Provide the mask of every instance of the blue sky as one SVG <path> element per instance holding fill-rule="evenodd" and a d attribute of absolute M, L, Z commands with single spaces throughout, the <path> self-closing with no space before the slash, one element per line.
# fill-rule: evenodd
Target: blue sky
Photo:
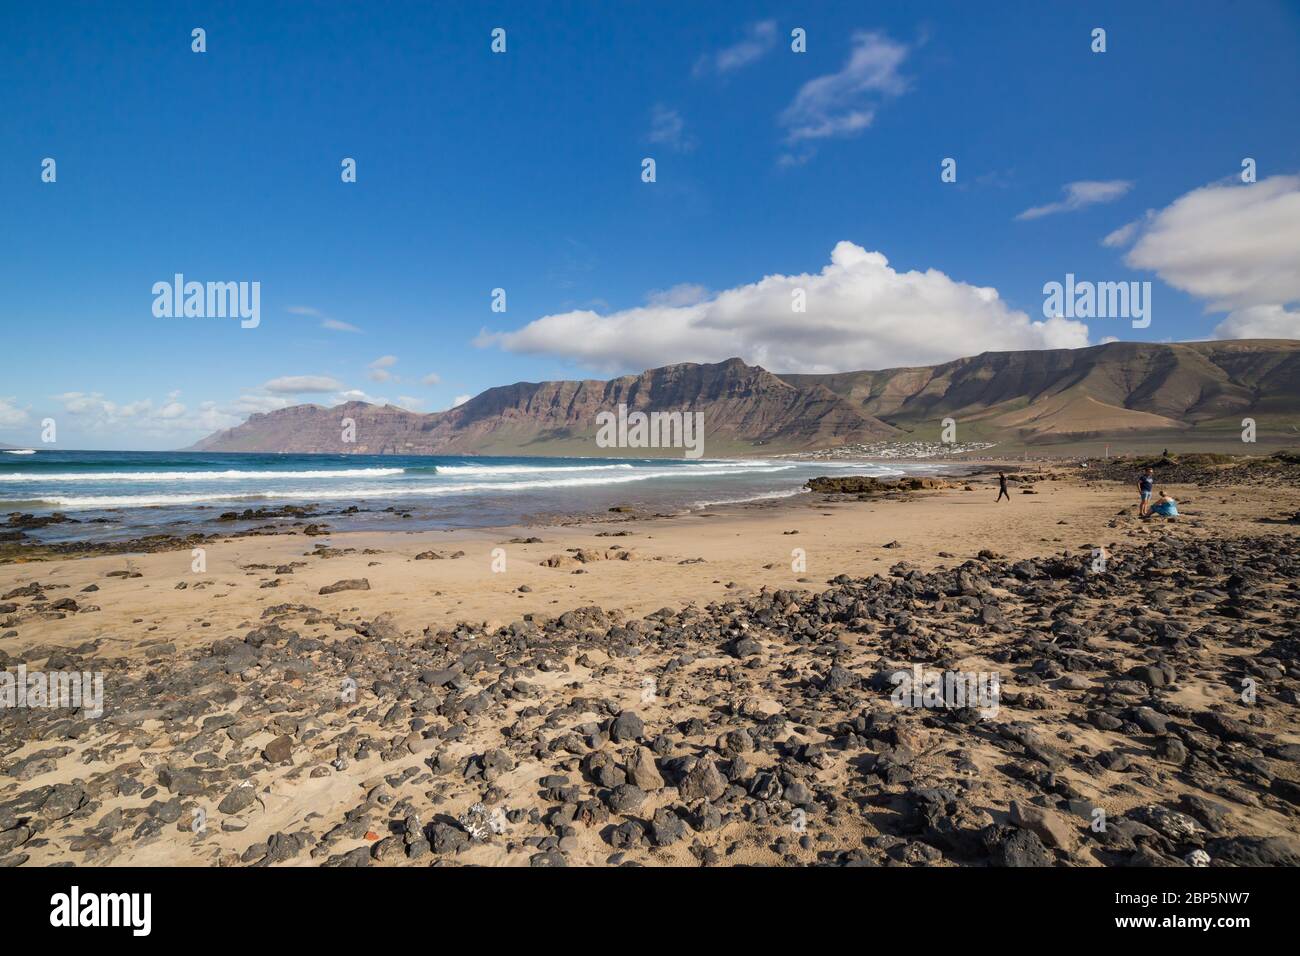
<path fill-rule="evenodd" d="M 1236 3 L 765 3 L 5 4 L 0 11 L 0 285 L 5 348 L 0 393 L 0 442 L 34 444 L 42 417 L 56 418 L 61 447 L 178 448 L 255 410 L 357 394 L 431 412 L 495 384 L 638 370 L 646 365 L 741 356 L 781 372 L 918 364 L 994 348 L 1076 345 L 1112 338 L 1168 341 L 1267 334 L 1299 338 L 1300 3 L 1250 0 Z M 1152 324 L 1139 330 L 1124 318 L 1047 322 L 1042 285 L 1069 274 L 1097 281 L 1151 281 Z M 260 281 L 262 314 L 255 330 L 225 318 L 155 318 L 151 286 L 180 272 L 197 281 Z M 786 304 L 794 287 L 808 289 L 807 313 L 791 316 Z M 1239 182 L 1243 157 L 1257 161 L 1257 183 Z M 356 158 L 357 183 L 340 181 L 342 158 Z M 191 52 L 192 28 L 206 29 L 207 53 Z M 491 53 L 492 28 L 506 29 L 506 53 Z M 941 182 L 940 163 L 955 158 L 957 182 Z M 791 51 L 793 28 L 806 30 L 807 53 Z M 506 289 L 507 312 L 491 311 L 493 288 Z M 57 181 L 41 182 L 43 158 L 56 159 Z M 1093 28 L 1106 29 L 1106 52 L 1091 51 Z M 655 182 L 642 182 L 642 158 L 655 159 Z"/>

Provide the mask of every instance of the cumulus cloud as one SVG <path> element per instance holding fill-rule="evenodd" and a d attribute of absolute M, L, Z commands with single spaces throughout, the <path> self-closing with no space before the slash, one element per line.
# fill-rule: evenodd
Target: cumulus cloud
<path fill-rule="evenodd" d="M 449 407 L 454 408 L 459 406 L 469 401 L 473 396 L 469 394 L 456 395 Z"/>
<path fill-rule="evenodd" d="M 1016 216 L 1016 220 L 1031 220 L 1054 214 L 1075 211 L 1093 205 L 1113 202 L 1131 190 L 1133 182 L 1124 180 L 1112 180 L 1110 181 L 1079 181 L 1068 183 L 1063 187 L 1065 198 L 1060 201 L 1026 209 Z"/>
<path fill-rule="evenodd" d="M 174 391 L 163 401 L 157 404 L 151 399 L 121 402 L 105 398 L 102 393 L 71 391 L 52 396 L 62 405 L 63 412 L 72 417 L 83 434 L 108 435 L 126 432 L 150 437 L 205 433 L 231 427 L 242 419 L 230 410 L 222 410 L 216 402 L 206 401 L 191 409 L 179 400 L 180 392 Z"/>
<path fill-rule="evenodd" d="M 229 402 L 203 401 L 191 406 L 183 402 L 179 391 L 170 392 L 160 401 L 146 398 L 130 401 L 115 400 L 97 392 L 68 391 L 51 396 L 61 407 L 54 415 L 61 429 L 67 424 L 84 441 L 120 441 L 132 447 L 139 447 L 151 440 L 174 447 L 239 424 L 253 414 L 275 411 L 299 403 L 298 394 L 322 392 L 321 404 L 335 405 L 351 401 L 362 401 L 379 405 L 387 404 L 389 399 L 372 396 L 359 389 L 349 389 L 333 379 L 325 376 L 288 376 L 245 391 Z M 8 400 L 0 400 L 0 428 L 10 424 L 22 424 L 22 420 L 7 422 Z M 420 399 L 403 397 L 402 404 L 413 409 L 421 404 Z"/>
<path fill-rule="evenodd" d="M 746 28 L 744 37 L 737 43 L 701 57 L 697 60 L 693 72 L 698 76 L 710 73 L 724 75 L 741 68 L 759 59 L 776 45 L 777 27 L 775 20 L 766 20 L 751 24 Z"/>
<path fill-rule="evenodd" d="M 1057 318 L 1038 322 L 1004 304 L 995 289 L 967 284 L 936 270 L 899 272 L 890 267 L 885 256 L 845 241 L 834 246 L 830 264 L 816 274 L 772 275 L 689 304 L 655 303 L 602 315 L 588 309 L 544 316 L 513 332 L 481 333 L 475 343 L 519 353 L 556 355 L 606 372 L 636 370 L 687 361 L 716 362 L 735 355 L 776 372 L 826 372 L 935 363 L 987 350 L 1081 347 L 1087 344 L 1088 330 L 1084 323 Z M 807 311 L 793 311 L 797 293 L 803 291 Z"/>
<path fill-rule="evenodd" d="M 1132 244 L 1124 260 L 1130 267 L 1154 271 L 1165 283 L 1205 301 L 1207 311 L 1230 313 L 1215 329 L 1216 338 L 1262 337 L 1300 338 L 1300 312 L 1288 307 L 1300 302 L 1300 175 L 1278 175 L 1250 185 L 1224 181 L 1200 187 L 1108 236 L 1113 245 Z"/>
<path fill-rule="evenodd" d="M 438 373 L 432 372 L 423 377 L 421 380 L 421 384 L 428 386 L 435 386 L 441 382 L 441 377 Z"/>
<path fill-rule="evenodd" d="M 322 393 L 341 390 L 345 387 L 336 379 L 326 376 L 308 376 L 284 376 L 273 379 L 263 384 L 261 389 L 274 394 L 299 394 Z"/>
<path fill-rule="evenodd" d="M 851 53 L 843 67 L 837 72 L 820 76 L 806 82 L 777 120 L 786 130 L 786 141 L 788 145 L 805 144 L 804 152 L 781 157 L 783 165 L 800 164 L 810 155 L 805 145 L 811 141 L 858 134 L 872 124 L 879 106 L 885 99 L 897 96 L 906 91 L 908 81 L 898 72 L 909 51 L 906 45 L 894 41 L 882 33 L 858 32 L 853 35 Z"/>
<path fill-rule="evenodd" d="M 1300 175 L 1277 176 L 1249 185 L 1212 184 L 1192 191 L 1150 217 L 1141 227 L 1125 261 L 1132 267 L 1153 270 L 1167 283 L 1205 300 L 1212 311 L 1300 301 Z"/>
<path fill-rule="evenodd" d="M 53 396 L 62 403 L 65 411 L 77 415 L 96 416 L 105 420 L 117 421 L 134 418 L 149 409 L 152 403 L 148 400 L 142 400 L 126 403 L 120 403 L 104 398 L 101 392 L 85 393 L 77 391 L 69 391 Z"/>
<path fill-rule="evenodd" d="M 1214 337 L 1222 339 L 1253 338 L 1288 339 L 1300 339 L 1300 310 L 1288 310 L 1280 305 L 1261 305 L 1233 311 L 1215 327 Z"/>

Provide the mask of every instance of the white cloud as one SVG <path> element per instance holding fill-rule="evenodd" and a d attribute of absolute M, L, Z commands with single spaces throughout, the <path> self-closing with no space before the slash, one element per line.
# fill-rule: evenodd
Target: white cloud
<path fill-rule="evenodd" d="M 1114 230 L 1102 239 L 1102 245 L 1111 248 L 1119 248 L 1129 245 L 1133 240 L 1144 223 L 1140 219 L 1128 223 Z"/>
<path fill-rule="evenodd" d="M 778 121 L 786 130 L 786 143 L 792 145 L 827 138 L 855 135 L 870 126 L 882 101 L 905 92 L 908 84 L 898 71 L 908 53 L 908 47 L 880 33 L 860 32 L 853 34 L 851 54 L 845 64 L 838 72 L 820 76 L 805 82 L 791 103 L 780 115 Z M 801 155 L 786 155 L 779 161 L 784 165 L 796 165 L 807 160 L 809 153 L 806 149 Z"/>
<path fill-rule="evenodd" d="M 1289 311 L 1281 305 L 1260 305 L 1234 311 L 1215 327 L 1214 338 L 1225 339 L 1248 338 L 1300 339 L 1300 311 Z"/>
<path fill-rule="evenodd" d="M 83 435 L 90 437 L 126 432 L 132 435 L 157 437 L 204 433 L 231 427 L 241 421 L 243 416 L 235 411 L 220 409 L 215 402 L 203 402 L 193 411 L 178 400 L 180 392 L 171 392 L 165 401 L 157 405 L 150 399 L 124 403 L 105 398 L 101 393 L 86 393 L 73 391 L 53 396 L 62 404 L 64 412 L 72 417 Z"/>
<path fill-rule="evenodd" d="M 685 133 L 685 122 L 677 110 L 668 108 L 662 104 L 656 104 L 652 110 L 650 131 L 647 138 L 650 142 L 664 145 L 677 152 L 688 152 L 695 147 L 694 140 Z"/>
<path fill-rule="evenodd" d="M 72 414 L 91 416 L 107 422 L 119 422 L 123 420 L 135 418 L 152 407 L 151 400 L 141 400 L 129 403 L 120 403 L 105 399 L 101 393 L 85 393 L 77 391 L 70 391 L 53 396 L 62 403 L 65 411 Z"/>
<path fill-rule="evenodd" d="M 396 379 L 394 375 L 390 370 L 398 361 L 394 355 L 384 355 L 368 364 L 368 376 L 372 381 L 385 382 Z"/>
<path fill-rule="evenodd" d="M 424 400 L 418 397 L 408 396 L 398 396 L 397 401 L 398 405 L 409 410 L 419 410 L 424 404 Z"/>
<path fill-rule="evenodd" d="M 205 433 L 231 427 L 243 420 L 243 416 L 219 408 L 217 403 L 213 401 L 205 401 L 200 403 L 197 411 L 192 417 L 193 427 Z"/>
<path fill-rule="evenodd" d="M 1026 209 L 1016 216 L 1016 220 L 1031 220 L 1054 214 L 1075 211 L 1092 205 L 1108 203 L 1116 200 L 1131 190 L 1133 182 L 1124 180 L 1110 181 L 1079 181 L 1068 183 L 1063 187 L 1065 198 L 1060 201 Z M 1107 237 L 1107 244 L 1114 244 L 1109 241 L 1112 237 Z"/>
<path fill-rule="evenodd" d="M 361 332 L 359 328 L 346 322 L 327 317 L 322 311 L 314 307 L 303 305 L 294 305 L 286 308 L 287 312 L 294 315 L 320 319 L 319 327 L 326 330 L 356 333 Z"/>
<path fill-rule="evenodd" d="M 469 401 L 473 396 L 469 394 L 462 394 L 455 397 L 449 407 L 454 408 L 459 406 Z"/>
<path fill-rule="evenodd" d="M 775 45 L 777 34 L 776 21 L 767 20 L 754 23 L 747 27 L 743 39 L 732 45 L 699 58 L 695 64 L 693 72 L 698 76 L 713 72 L 722 75 L 743 67 L 759 59 Z"/>
<path fill-rule="evenodd" d="M 1083 323 L 1061 319 L 1033 321 L 1023 312 L 1009 308 L 994 289 L 959 282 L 936 270 L 896 272 L 882 254 L 842 241 L 832 250 L 831 263 L 816 274 L 766 276 L 757 282 L 716 293 L 706 300 L 685 304 L 656 303 L 602 315 L 587 309 L 542 317 L 513 332 L 481 333 L 475 343 L 520 353 L 557 355 L 605 371 L 637 370 L 686 361 L 715 362 L 735 355 L 776 372 L 824 372 L 931 364 L 987 350 L 1081 347 L 1087 344 L 1088 329 Z M 806 313 L 792 311 L 793 293 L 801 288 L 806 294 Z"/>
<path fill-rule="evenodd" d="M 348 323 L 333 319 L 326 319 L 321 322 L 321 327 L 328 330 L 355 333 L 362 331 L 357 327 Z"/>
<path fill-rule="evenodd" d="M 665 305 L 672 306 L 693 305 L 706 299 L 710 291 L 702 285 L 687 283 L 681 283 L 664 290 L 655 290 L 648 294 L 647 301 L 649 305 Z"/>
<path fill-rule="evenodd" d="M 9 397 L 0 398 L 0 427 L 14 427 L 24 424 L 28 419 L 28 411 L 13 404 L 14 396 Z"/>
<path fill-rule="evenodd" d="M 1130 267 L 1153 270 L 1167 283 L 1206 301 L 1208 309 L 1215 311 L 1300 302 L 1300 175 L 1275 176 L 1250 185 L 1211 184 L 1188 193 L 1150 216 L 1124 260 Z"/>
<path fill-rule="evenodd" d="M 421 380 L 421 384 L 428 386 L 435 386 L 441 382 L 440 374 L 431 372 L 423 377 Z"/>
<path fill-rule="evenodd" d="M 326 376 L 284 376 L 273 379 L 263 384 L 261 388 L 268 392 L 276 394 L 299 394 L 322 393 L 341 390 L 344 386 L 334 378 Z"/>
<path fill-rule="evenodd" d="M 276 410 L 295 404 L 292 399 L 281 395 L 274 395 L 251 392 L 245 392 L 228 405 L 231 413 L 242 417 L 256 413 L 262 413 Z"/>
<path fill-rule="evenodd" d="M 359 389 L 347 389 L 339 392 L 336 398 L 338 402 L 343 403 L 357 401 L 378 405 L 384 405 L 388 404 L 388 398 L 374 397 Z"/>
<path fill-rule="evenodd" d="M 1300 338 L 1300 312 L 1287 308 L 1300 302 L 1300 175 L 1278 175 L 1250 185 L 1226 180 L 1192 190 L 1161 210 L 1150 210 L 1143 218 L 1110 234 L 1103 242 L 1114 247 L 1132 243 L 1124 261 L 1129 267 L 1154 271 L 1166 284 L 1205 301 L 1208 312 L 1229 312 L 1213 332 L 1217 338 Z"/>

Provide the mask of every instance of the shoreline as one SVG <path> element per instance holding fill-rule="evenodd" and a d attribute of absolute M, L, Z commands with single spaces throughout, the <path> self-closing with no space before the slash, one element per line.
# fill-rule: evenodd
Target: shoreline
<path fill-rule="evenodd" d="M 393 528 L 330 527 L 329 517 L 388 514 L 393 520 L 413 518 L 408 507 L 326 506 L 303 497 L 304 504 L 265 505 L 229 510 L 223 505 L 203 506 L 197 510 L 213 512 L 213 517 L 185 518 L 177 523 L 194 527 L 186 533 L 148 532 L 146 524 L 135 530 L 105 536 L 38 539 L 26 532 L 59 523 L 102 525 L 113 523 L 94 510 L 83 513 L 101 516 L 82 519 L 52 508 L 34 512 L 10 511 L 7 522 L 0 526 L 0 565 L 99 555 L 152 553 L 201 547 L 236 538 L 299 533 L 319 537 L 331 534 L 360 533 L 402 534 L 411 532 Z M 1258 481 L 1264 471 L 1275 481 L 1300 481 L 1300 453 L 1278 452 L 1267 456 L 1229 456 L 1194 453 L 1174 457 L 1094 459 L 1016 459 L 1003 456 L 919 457 L 896 460 L 916 467 L 933 466 L 932 476 L 949 481 L 975 480 L 1004 469 L 1011 478 L 1020 474 L 1064 473 L 1083 480 L 1102 480 L 1126 483 L 1143 462 L 1174 466 L 1168 479 L 1161 468 L 1156 480 L 1195 485 Z M 627 510 L 636 521 L 648 517 L 685 516 L 716 508 L 761 507 L 801 497 L 812 481 L 797 487 L 700 502 L 686 508 L 668 503 L 669 510 L 657 511 L 643 505 L 610 507 L 604 511 L 546 511 L 473 526 L 447 526 L 444 519 L 421 526 L 418 531 L 452 532 L 564 527 L 608 520 L 609 513 Z M 844 463 L 831 449 L 826 459 L 789 455 L 772 457 L 811 466 L 822 460 Z M 861 462 L 865 467 L 878 467 L 888 462 L 879 458 Z M 293 519 L 291 524 L 249 524 Z M 219 526 L 226 520 L 239 525 L 226 530 Z"/>
<path fill-rule="evenodd" d="M 626 509 L 630 520 L 641 520 L 651 516 L 683 516 L 714 507 L 762 506 L 769 501 L 798 497 L 806 491 L 806 484 L 797 488 L 754 493 L 750 496 L 705 503 L 669 511 L 649 511 L 642 507 L 616 506 L 604 511 L 556 511 L 522 516 L 514 522 L 456 527 L 419 528 L 412 532 L 395 529 L 366 529 L 330 528 L 325 519 L 338 515 L 387 514 L 409 519 L 409 514 L 394 506 L 372 509 L 355 505 L 332 509 L 317 502 L 274 506 L 245 507 L 242 511 L 219 505 L 210 506 L 214 518 L 192 523 L 199 527 L 183 536 L 160 533 L 127 537 L 73 538 L 39 541 L 22 536 L 23 529 L 44 527 L 50 523 L 81 522 L 66 511 L 44 510 L 37 512 L 9 511 L 8 524 L 0 525 L 0 567 L 4 564 L 110 554 L 140 554 L 192 548 L 229 538 L 277 535 L 342 535 L 346 533 L 394 533 L 501 531 L 514 528 L 542 528 L 607 521 L 609 513 Z M 258 525 L 221 531 L 220 522 L 243 522 L 295 518 L 291 525 Z M 960 471 L 940 470 L 939 475 L 954 480 L 989 470 L 982 464 Z M 863 466 L 879 466 L 877 462 L 862 462 Z M 935 464 L 941 468 L 953 468 L 952 464 Z M 92 519 L 92 523 L 104 523 L 101 519 Z"/>
<path fill-rule="evenodd" d="M 236 537 L 212 544 L 198 573 L 187 550 L 0 565 L 0 661 L 6 670 L 102 672 L 105 714 L 96 719 L 59 709 L 11 711 L 0 724 L 0 862 L 168 865 L 697 865 L 701 863 L 927 865 L 1171 865 L 1195 848 L 1238 863 L 1300 864 L 1293 752 L 1300 753 L 1296 678 L 1267 671 L 1293 629 L 1300 526 L 1283 520 L 1300 509 L 1300 489 L 1171 487 L 1184 513 L 1176 522 L 1138 520 L 1128 487 L 1059 473 L 1014 483 L 1011 503 L 995 504 L 996 481 L 869 497 L 818 494 L 671 516 L 608 515 L 564 526 Z M 1000 712 L 968 723 L 964 712 L 894 707 L 880 674 L 914 667 L 1002 676 Z M 1262 705 L 1243 706 L 1233 688 L 1255 672 Z M 1088 813 L 1101 806 L 1116 826 L 1104 841 L 1090 831 Z M 502 811 L 503 832 L 484 837 L 475 816 Z M 1102 576 L 1087 573 L 1097 547 L 1115 562 Z M 790 830 L 795 809 L 807 815 L 806 832 Z M 200 809 L 209 823 L 200 835 L 189 824 Z M 1261 755 L 1243 764 L 1243 739 Z"/>
<path fill-rule="evenodd" d="M 790 499 L 798 499 L 808 492 L 806 483 L 795 489 L 759 493 L 733 500 L 723 500 L 662 512 L 627 506 L 614 506 L 603 511 L 547 512 L 497 524 L 447 528 L 440 527 L 411 530 L 330 528 L 327 517 L 390 513 L 397 519 L 411 516 L 392 506 L 380 509 L 352 506 L 343 509 L 323 507 L 320 503 L 293 504 L 229 510 L 223 506 L 211 506 L 211 511 L 220 513 L 187 534 L 160 533 L 125 537 L 37 540 L 22 535 L 23 529 L 68 521 L 79 522 L 65 511 L 31 512 L 9 512 L 7 525 L 0 525 L 0 565 L 97 556 L 143 554 L 188 549 L 238 538 L 303 534 L 318 537 L 334 534 L 397 534 L 484 532 L 573 526 L 612 520 L 610 513 L 626 512 L 625 520 L 692 516 L 714 508 L 760 508 Z M 961 470 L 943 470 L 936 477 L 957 481 L 997 471 L 997 464 L 980 463 Z M 223 520 L 245 522 L 295 518 L 291 525 L 258 525 L 227 530 L 213 529 Z M 1002 462 L 1008 471 L 1019 470 L 1023 463 Z M 952 469 L 953 463 L 939 466 Z"/>

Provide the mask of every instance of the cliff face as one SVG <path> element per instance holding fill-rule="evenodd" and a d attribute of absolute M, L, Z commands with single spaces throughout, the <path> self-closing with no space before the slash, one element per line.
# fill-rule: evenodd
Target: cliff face
<path fill-rule="evenodd" d="M 801 386 L 824 385 L 866 413 L 903 428 L 949 417 L 984 428 L 991 435 L 1002 429 L 1021 439 L 1162 429 L 1178 430 L 1230 417 L 1295 415 L 1300 409 L 1300 342 L 1289 340 L 1238 340 L 1179 344 L 1115 343 L 1082 349 L 987 353 L 934 366 L 822 375 L 785 375 L 784 380 Z"/>
<path fill-rule="evenodd" d="M 425 454 L 429 431 L 440 415 L 425 415 L 390 406 L 377 406 L 362 402 L 351 402 L 330 408 L 312 404 L 293 406 L 275 411 L 251 415 L 247 421 L 233 428 L 215 433 L 192 446 L 194 451 L 388 454 Z M 345 423 L 352 420 L 354 441 L 345 441 Z"/>
<path fill-rule="evenodd" d="M 795 386 L 759 368 L 734 359 L 713 365 L 679 364 L 607 381 L 594 380 L 523 383 L 494 388 L 449 411 L 422 415 L 390 406 L 379 407 L 356 402 L 329 409 L 309 404 L 251 416 L 246 423 L 202 440 L 193 450 L 318 453 L 401 454 L 458 454 L 489 453 L 618 455 L 621 450 L 597 448 L 598 413 L 626 405 L 629 411 L 698 412 L 704 416 L 704 455 L 807 449 L 890 438 L 896 431 L 821 385 Z M 355 421 L 355 442 L 343 442 L 344 418 Z M 674 449 L 639 449 L 625 454 L 682 454 Z"/>
<path fill-rule="evenodd" d="M 950 416 L 968 429 L 965 436 L 1043 441 L 1072 436 L 1179 430 L 1248 415 L 1277 418 L 1300 415 L 1300 341 L 1241 340 L 1182 344 L 1115 343 L 1083 349 L 988 353 L 935 366 L 822 375 L 774 374 L 735 359 L 715 364 L 678 364 L 615 379 L 521 383 L 489 389 L 454 410 L 425 414 L 355 402 L 333 408 L 303 405 L 251 416 L 246 423 L 203 439 L 193 450 L 265 452 L 388 454 L 680 455 L 676 449 L 619 450 L 596 447 L 597 415 L 625 404 L 630 411 L 703 413 L 706 456 L 795 451 L 898 438 L 932 425 L 937 439 L 940 420 Z M 343 441 L 343 419 L 355 422 L 355 442 Z"/>

